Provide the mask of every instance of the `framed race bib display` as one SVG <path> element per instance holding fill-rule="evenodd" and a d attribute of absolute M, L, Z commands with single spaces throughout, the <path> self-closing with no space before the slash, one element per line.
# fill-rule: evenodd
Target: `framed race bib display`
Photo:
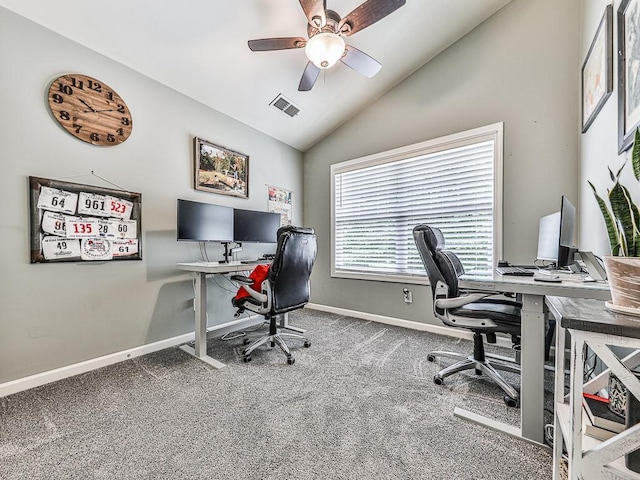
<path fill-rule="evenodd" d="M 30 243 L 31 263 L 80 262 L 91 261 L 142 260 L 141 194 L 127 191 L 29 176 L 30 234 Z"/>

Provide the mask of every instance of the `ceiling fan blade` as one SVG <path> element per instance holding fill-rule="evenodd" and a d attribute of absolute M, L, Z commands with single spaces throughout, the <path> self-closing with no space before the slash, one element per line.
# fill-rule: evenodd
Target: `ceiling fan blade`
<path fill-rule="evenodd" d="M 345 48 L 345 53 L 341 60 L 345 64 L 357 72 L 369 78 L 371 78 L 378 73 L 382 66 L 381 64 L 371 57 L 358 49 L 347 44 Z"/>
<path fill-rule="evenodd" d="M 300 0 L 300 3 L 308 20 L 308 23 L 313 27 L 320 29 L 326 25 L 326 0 Z"/>
<path fill-rule="evenodd" d="M 321 69 L 309 61 L 303 73 L 298 89 L 298 91 L 308 91 L 312 89 L 319 75 Z"/>
<path fill-rule="evenodd" d="M 288 49 L 301 48 L 305 46 L 307 40 L 302 37 L 285 37 L 281 38 L 275 38 L 251 40 L 248 41 L 249 48 L 253 51 L 267 51 Z"/>
<path fill-rule="evenodd" d="M 407 0 L 367 0 L 343 18 L 338 25 L 337 31 L 347 36 L 351 35 L 373 24 L 382 19 L 404 5 Z"/>

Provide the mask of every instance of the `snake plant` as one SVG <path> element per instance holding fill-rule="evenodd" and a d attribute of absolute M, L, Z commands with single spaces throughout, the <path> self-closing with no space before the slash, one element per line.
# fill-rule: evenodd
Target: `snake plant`
<path fill-rule="evenodd" d="M 617 256 L 640 257 L 640 215 L 638 207 L 633 201 L 628 189 L 619 182 L 620 176 L 627 162 L 626 160 L 621 168 L 614 174 L 610 167 L 608 168 L 611 179 L 614 184 L 612 188 L 607 190 L 609 205 L 598 194 L 593 184 L 588 182 L 594 194 L 606 224 L 612 255 Z M 636 180 L 640 181 L 640 128 L 635 133 L 631 159 L 632 169 Z"/>

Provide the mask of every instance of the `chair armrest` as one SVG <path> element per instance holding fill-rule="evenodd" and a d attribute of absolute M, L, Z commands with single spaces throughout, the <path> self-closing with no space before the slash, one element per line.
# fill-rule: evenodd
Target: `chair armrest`
<path fill-rule="evenodd" d="M 459 308 L 460 307 L 470 303 L 477 302 L 491 295 L 487 293 L 472 293 L 464 296 L 452 298 L 440 298 L 435 300 L 434 305 L 435 307 L 445 309 Z"/>
<path fill-rule="evenodd" d="M 253 289 L 249 286 L 247 285 L 243 285 L 243 287 L 251 297 L 257 300 L 262 304 L 263 304 L 267 303 L 268 297 L 267 295 L 257 291 Z"/>
<path fill-rule="evenodd" d="M 254 283 L 254 282 L 255 281 L 248 277 L 241 275 L 232 275 L 230 278 L 231 280 L 236 281 L 240 283 L 242 283 L 246 285 L 250 285 Z"/>

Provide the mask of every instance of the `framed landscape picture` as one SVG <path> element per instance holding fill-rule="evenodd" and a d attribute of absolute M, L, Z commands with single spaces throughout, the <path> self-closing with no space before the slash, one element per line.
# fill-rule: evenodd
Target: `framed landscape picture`
<path fill-rule="evenodd" d="M 612 31 L 612 25 L 613 9 L 612 5 L 608 5 L 599 24 L 582 68 L 582 133 L 586 132 L 613 91 L 613 77 L 612 72 L 613 68 L 612 55 L 613 46 Z"/>
<path fill-rule="evenodd" d="M 618 36 L 618 55 L 619 59 L 618 74 L 618 130 L 619 150 L 620 154 L 630 148 L 633 142 L 635 130 L 640 126 L 640 0 L 622 0 L 617 14 Z"/>
<path fill-rule="evenodd" d="M 195 189 L 199 190 L 244 198 L 248 198 L 249 156 L 195 137 L 195 179 Z"/>

